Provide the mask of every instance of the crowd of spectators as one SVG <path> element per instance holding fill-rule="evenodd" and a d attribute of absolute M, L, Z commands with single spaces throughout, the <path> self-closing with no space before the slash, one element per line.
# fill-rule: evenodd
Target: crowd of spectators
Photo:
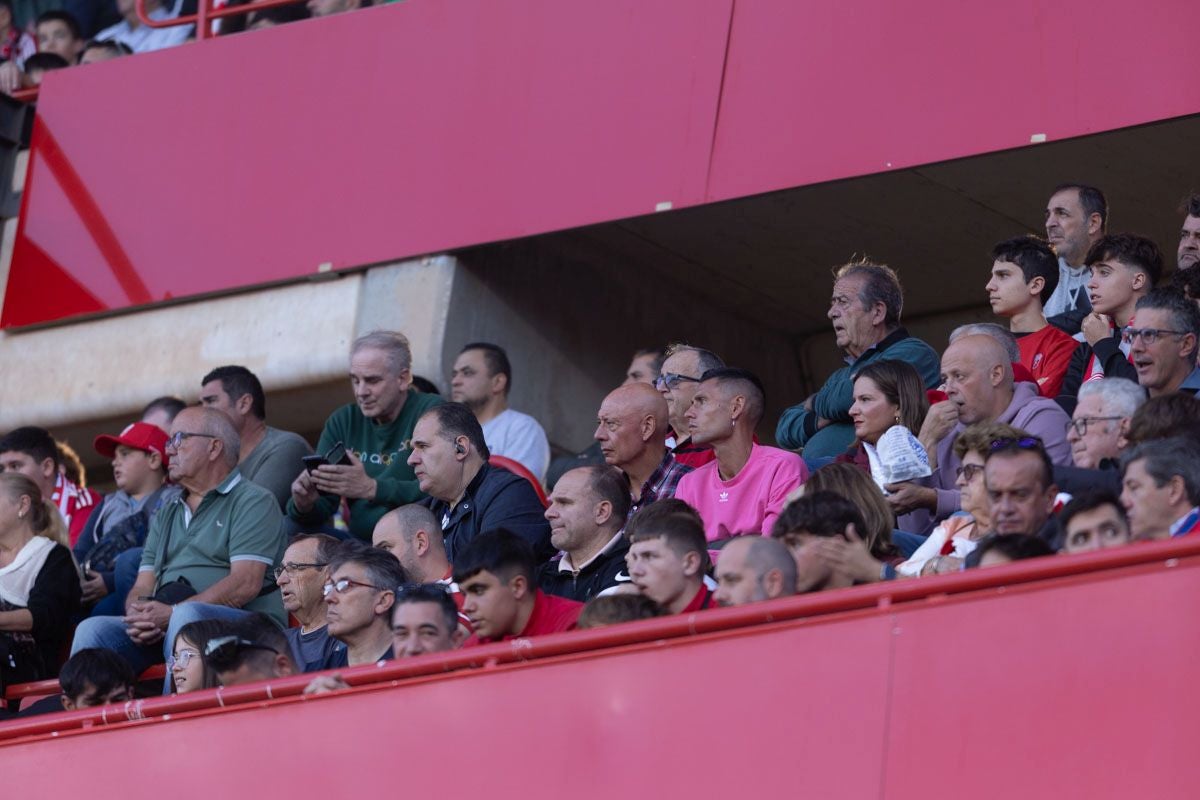
<path fill-rule="evenodd" d="M 979 258 L 977 281 L 1001 323 L 960 326 L 940 348 L 911 336 L 901 324 L 904 296 L 895 270 L 865 260 L 835 268 L 828 316 L 847 365 L 781 415 L 774 448 L 758 441 L 767 398 L 757 375 L 686 343 L 635 353 L 625 379 L 594 408 L 596 450 L 568 457 L 555 475 L 545 433 L 535 419 L 507 405 L 514 372 L 504 348 L 486 341 L 464 345 L 449 374 L 450 399 L 413 376 L 410 343 L 398 331 L 374 331 L 354 340 L 347 358 L 353 400 L 328 415 L 314 450 L 302 436 L 267 425 L 267 397 L 257 377 L 245 366 L 222 366 L 198 378 L 197 404 L 159 397 L 121 432 L 97 437 L 93 448 L 112 463 L 116 489 L 102 497 L 89 489 L 77 459 L 41 427 L 20 427 L 0 437 L 0 683 L 59 676 L 63 695 L 26 712 L 100 704 L 123 698 L 146 666 L 167 664 L 164 692 L 185 692 L 313 671 L 312 693 L 346 687 L 339 670 L 389 659 L 884 581 L 902 580 L 1200 532 L 1200 309 L 1191 288 L 1200 252 L 1200 195 L 1189 199 L 1171 280 L 1156 244 L 1132 233 L 1107 233 L 1107 205 L 1099 189 L 1071 184 L 1055 189 L 1046 208 L 1046 240 L 1027 235 L 1003 241 Z"/>

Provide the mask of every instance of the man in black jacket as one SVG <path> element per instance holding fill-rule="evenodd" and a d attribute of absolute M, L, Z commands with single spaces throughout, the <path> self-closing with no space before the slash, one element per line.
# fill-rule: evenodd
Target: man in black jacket
<path fill-rule="evenodd" d="M 563 475 L 555 485 L 545 517 L 550 523 L 552 545 L 560 550 L 559 556 L 538 568 L 537 581 L 543 592 L 585 602 L 608 589 L 630 580 L 624 572 L 625 558 L 629 546 L 622 531 L 631 500 L 627 481 L 618 469 L 606 466 L 589 466 L 572 470 Z"/>
<path fill-rule="evenodd" d="M 544 559 L 552 555 L 549 526 L 543 515 L 544 509 L 532 485 L 524 479 L 502 469 L 490 467 L 487 462 L 490 455 L 479 423 L 471 410 L 461 403 L 448 403 L 428 409 L 414 427 L 408 464 L 412 466 L 421 490 L 431 496 L 425 503 L 441 523 L 447 555 L 452 563 L 469 542 L 484 531 L 506 528 L 529 542 L 538 558 Z"/>

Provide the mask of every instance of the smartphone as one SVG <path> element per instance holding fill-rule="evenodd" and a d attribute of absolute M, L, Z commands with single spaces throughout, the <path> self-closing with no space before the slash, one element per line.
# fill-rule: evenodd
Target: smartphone
<path fill-rule="evenodd" d="M 317 467 L 329 464 L 347 466 L 351 463 L 346 453 L 346 449 L 343 442 L 336 442 L 325 455 L 317 455 L 303 456 L 302 461 L 307 472 L 311 474 Z"/>

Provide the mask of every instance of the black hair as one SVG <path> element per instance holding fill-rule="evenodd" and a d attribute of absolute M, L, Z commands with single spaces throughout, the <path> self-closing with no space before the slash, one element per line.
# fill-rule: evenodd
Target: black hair
<path fill-rule="evenodd" d="M 650 598 L 640 594 L 618 594 L 597 596 L 588 601 L 582 610 L 577 623 L 577 629 L 588 629 L 626 622 L 649 619 L 664 615 L 665 611 Z"/>
<path fill-rule="evenodd" d="M 627 476 L 618 469 L 604 464 L 579 467 L 578 469 L 585 471 L 588 477 L 588 489 L 596 499 L 609 502 L 612 508 L 612 516 L 608 526 L 617 530 L 624 527 L 632 502 Z"/>
<path fill-rule="evenodd" d="M 1085 258 L 1085 264 L 1090 267 L 1103 260 L 1117 260 L 1128 267 L 1145 272 L 1150 287 L 1156 286 L 1163 273 L 1163 257 L 1157 245 L 1151 239 L 1133 234 L 1123 233 L 1104 236 L 1090 248 Z"/>
<path fill-rule="evenodd" d="M 349 539 L 340 543 L 327 563 L 327 573 L 331 581 L 337 569 L 348 563 L 358 565 L 366 571 L 369 583 L 381 590 L 395 591 L 397 587 L 409 582 L 408 576 L 394 555 L 357 539 Z"/>
<path fill-rule="evenodd" d="M 74 39 L 81 40 L 84 38 L 81 27 L 76 17 L 70 13 L 62 10 L 50 10 L 44 12 L 37 17 L 34 25 L 35 31 L 37 27 L 46 22 L 57 21 L 61 22 L 68 28 Z"/>
<path fill-rule="evenodd" d="M 985 536 L 978 541 L 975 549 L 965 559 L 965 568 L 977 568 L 985 554 L 995 551 L 1014 561 L 1050 555 L 1054 552 L 1047 543 L 1037 536 L 1022 534 L 1001 534 L 993 533 Z"/>
<path fill-rule="evenodd" d="M 401 606 L 407 604 L 430 603 L 437 605 L 442 613 L 448 632 L 454 632 L 458 626 L 458 610 L 445 585 L 436 583 L 406 584 L 399 587 L 396 593 L 392 613 Z"/>
<path fill-rule="evenodd" d="M 91 39 L 85 45 L 81 52 L 96 49 L 110 52 L 117 56 L 132 55 L 133 51 L 129 46 L 114 39 L 106 40 Z"/>
<path fill-rule="evenodd" d="M 1033 235 L 1028 235 L 1008 239 L 995 245 L 990 253 L 993 260 L 1013 263 L 1020 267 L 1025 283 L 1030 283 L 1036 276 L 1044 279 L 1044 285 L 1039 297 L 1040 302 L 1044 305 L 1056 289 L 1059 279 L 1059 270 L 1057 257 L 1047 242 Z"/>
<path fill-rule="evenodd" d="M 1193 216 L 1200 217 L 1200 193 L 1194 193 L 1185 199 L 1180 210 L 1184 212 L 1187 216 Z"/>
<path fill-rule="evenodd" d="M 1071 189 L 1076 190 L 1085 216 L 1089 217 L 1093 214 L 1100 214 L 1102 232 L 1107 229 L 1108 206 L 1105 195 L 1100 189 L 1088 185 L 1072 183 L 1065 183 L 1055 187 L 1052 194 Z"/>
<path fill-rule="evenodd" d="M 456 402 L 447 402 L 430 408 L 422 416 L 434 416 L 439 424 L 441 437 L 452 443 L 464 435 L 483 460 L 487 461 L 491 455 L 486 443 L 480 423 L 471 410 L 464 404 Z"/>
<path fill-rule="evenodd" d="M 162 411 L 168 415 L 169 421 L 173 421 L 174 417 L 188 406 L 182 399 L 172 396 L 161 396 L 149 402 L 143 409 L 141 413 L 140 418 L 144 419 L 147 415 L 155 411 Z"/>
<path fill-rule="evenodd" d="M 66 68 L 70 66 L 69 62 L 61 56 L 55 53 L 49 52 L 38 52 L 28 57 L 24 63 L 24 70 L 27 74 L 35 70 L 49 71 Z"/>
<path fill-rule="evenodd" d="M 704 570 L 709 566 L 707 539 L 702 519 L 694 509 L 683 501 L 676 498 L 666 498 L 640 508 L 630 519 L 625 528 L 626 537 L 630 543 L 662 538 L 672 551 L 681 558 L 689 552 L 699 552 Z"/>
<path fill-rule="evenodd" d="M 661 368 L 666 356 L 666 351 L 660 347 L 654 348 L 645 348 L 635 351 L 633 358 L 636 359 L 648 356 L 652 357 L 651 368 L 656 379 L 661 372 Z"/>
<path fill-rule="evenodd" d="M 490 572 L 504 583 L 519 575 L 525 577 L 531 589 L 535 587 L 534 575 L 537 564 L 532 546 L 518 535 L 504 528 L 499 528 L 478 534 L 455 558 L 453 579 L 457 583 L 461 583 L 485 571 Z"/>
<path fill-rule="evenodd" d="M 103 648 L 84 648 L 72 655 L 63 666 L 59 674 L 59 681 L 63 695 L 74 700 L 86 691 L 89 685 L 94 688 L 99 695 L 103 696 L 119 688 L 132 688 L 135 682 L 135 674 L 129 663 L 114 651 Z"/>
<path fill-rule="evenodd" d="M 441 395 L 436 385 L 429 379 L 419 375 L 412 375 L 412 387 L 424 394 Z"/>
<path fill-rule="evenodd" d="M 498 374 L 504 375 L 506 380 L 504 390 L 505 397 L 510 393 L 512 382 L 512 372 L 510 362 L 505 350 L 497 345 L 485 342 L 474 342 L 466 345 L 461 349 L 460 354 L 473 350 L 479 350 L 482 354 L 490 376 L 494 376 Z"/>
<path fill-rule="evenodd" d="M 236 648 L 234 657 L 227 663 L 223 664 L 219 672 L 231 672 L 247 661 L 254 663 L 259 673 L 267 671 L 276 656 L 282 655 L 296 668 L 290 645 L 282 629 L 272 618 L 260 612 L 252 612 L 234 621 L 225 623 L 225 633 L 210 637 L 210 643 L 221 635 L 231 635 L 257 646 L 253 649 L 242 646 Z M 205 657 L 205 665 L 209 666 L 209 659 Z"/>
<path fill-rule="evenodd" d="M 822 490 L 805 494 L 785 506 L 773 524 L 771 538 L 781 539 L 790 534 L 800 533 L 829 538 L 845 537 L 846 526 L 853 524 L 858 535 L 866 539 L 866 524 L 859 510 L 850 500 L 832 491 Z"/>
<path fill-rule="evenodd" d="M 762 381 L 752 372 L 742 368 L 726 366 L 708 370 L 701 375 L 701 382 L 716 381 L 720 384 L 733 383 L 737 384 L 738 390 L 746 394 L 746 414 L 752 426 L 762 419 L 765 409 L 765 391 Z"/>
<path fill-rule="evenodd" d="M 24 426 L 13 430 L 0 438 L 0 453 L 9 452 L 19 452 L 28 455 L 39 464 L 48 458 L 52 459 L 56 469 L 59 464 L 59 452 L 55 441 L 48 431 L 42 428 L 33 426 Z"/>
<path fill-rule="evenodd" d="M 1058 523 L 1061 534 L 1060 538 L 1065 537 L 1069 522 L 1077 515 L 1089 512 L 1107 505 L 1114 507 L 1121 519 L 1127 521 L 1127 515 L 1119 497 L 1110 490 L 1096 487 L 1088 487 L 1074 495 L 1058 514 Z"/>
<path fill-rule="evenodd" d="M 266 415 L 264 390 L 257 376 L 244 366 L 228 365 L 213 369 L 202 378 L 201 387 L 214 380 L 220 381 L 224 391 L 234 403 L 243 395 L 250 394 L 252 401 L 251 413 L 259 420 L 265 420 Z"/>

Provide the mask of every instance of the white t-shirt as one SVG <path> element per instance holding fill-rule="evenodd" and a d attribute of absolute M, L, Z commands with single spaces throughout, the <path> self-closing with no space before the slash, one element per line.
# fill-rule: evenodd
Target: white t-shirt
<path fill-rule="evenodd" d="M 542 427 L 533 417 L 511 409 L 507 409 L 496 417 L 482 425 L 485 440 L 491 453 L 512 459 L 522 464 L 540 480 L 543 480 L 549 463 L 550 449 L 546 435 Z"/>

